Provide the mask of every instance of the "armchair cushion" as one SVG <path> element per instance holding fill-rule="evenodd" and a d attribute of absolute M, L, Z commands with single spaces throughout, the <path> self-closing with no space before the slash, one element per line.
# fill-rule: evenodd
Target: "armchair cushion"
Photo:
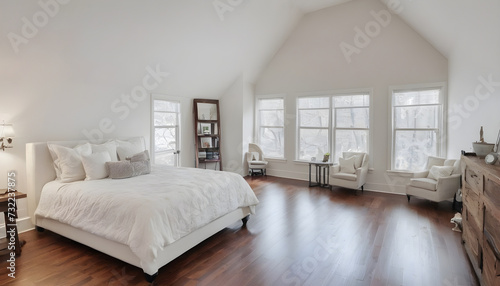
<path fill-rule="evenodd" d="M 431 170 L 429 169 L 433 166 L 443 166 L 446 159 L 444 158 L 429 156 L 428 159 L 427 163 L 426 170 Z"/>
<path fill-rule="evenodd" d="M 427 178 L 436 180 L 442 177 L 448 177 L 452 174 L 454 167 L 452 166 L 432 166 L 427 177 Z"/>
<path fill-rule="evenodd" d="M 414 179 L 410 179 L 410 183 L 409 185 L 413 187 L 425 189 L 431 191 L 436 191 L 437 189 L 437 181 L 433 179 L 427 178 L 412 178 Z"/>
<path fill-rule="evenodd" d="M 352 181 L 356 181 L 357 177 L 357 175 L 353 174 L 344 173 L 340 172 L 341 173 L 334 173 L 332 176 L 332 178 L 335 178 L 345 180 Z"/>
<path fill-rule="evenodd" d="M 267 166 L 268 162 L 266 161 L 250 161 L 249 163 L 249 167 L 252 168 L 263 168 Z"/>
<path fill-rule="evenodd" d="M 355 161 L 354 162 L 355 169 L 360 168 L 362 165 L 365 154 L 366 153 L 354 152 L 344 152 L 342 157 L 348 159 L 354 157 Z"/>
<path fill-rule="evenodd" d="M 356 172 L 355 167 L 355 158 L 354 156 L 346 159 L 343 158 L 339 158 L 340 172 L 342 173 L 353 174 Z"/>

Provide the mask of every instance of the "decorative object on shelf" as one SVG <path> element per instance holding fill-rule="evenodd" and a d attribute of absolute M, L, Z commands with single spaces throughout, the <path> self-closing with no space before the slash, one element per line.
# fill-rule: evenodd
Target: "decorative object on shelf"
<path fill-rule="evenodd" d="M 488 164 L 493 165 L 497 162 L 498 158 L 498 154 L 494 152 L 492 152 L 490 153 L 485 156 L 485 162 Z"/>
<path fill-rule="evenodd" d="M 202 130 L 201 134 L 207 135 L 212 133 L 211 130 L 211 124 L 201 123 L 200 125 Z"/>
<path fill-rule="evenodd" d="M 325 153 L 323 157 L 323 162 L 328 162 L 329 161 L 330 153 Z"/>
<path fill-rule="evenodd" d="M 493 151 L 495 144 L 490 143 L 486 143 L 484 140 L 483 133 L 483 128 L 481 125 L 480 134 L 480 138 L 479 142 L 473 142 L 473 147 L 474 151 L 478 157 L 483 158 L 488 154 Z"/>
<path fill-rule="evenodd" d="M 316 161 L 316 157 L 311 157 L 311 162 L 315 162 Z"/>
<path fill-rule="evenodd" d="M 14 130 L 13 129 L 12 124 L 6 124 L 3 121 L 1 125 L 0 123 L 0 149 L 4 151 L 5 151 L 6 148 L 12 148 L 13 146 L 11 145 L 13 141 L 14 134 Z"/>
<path fill-rule="evenodd" d="M 218 100 L 204 99 L 193 99 L 193 109 L 195 132 L 195 168 L 203 167 L 206 168 L 212 165 L 215 170 L 222 170 L 222 157 L 220 151 L 220 125 L 219 102 Z"/>
<path fill-rule="evenodd" d="M 212 148 L 212 144 L 211 139 L 210 137 L 203 137 L 201 138 L 200 139 L 202 148 Z"/>

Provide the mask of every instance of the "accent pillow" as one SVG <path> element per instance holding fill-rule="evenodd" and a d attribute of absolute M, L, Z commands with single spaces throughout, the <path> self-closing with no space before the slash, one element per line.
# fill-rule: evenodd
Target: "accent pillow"
<path fill-rule="evenodd" d="M 109 177 L 112 179 L 122 179 L 132 177 L 134 173 L 133 167 L 129 161 L 118 161 L 116 162 L 106 162 L 105 165 L 109 172 Z"/>
<path fill-rule="evenodd" d="M 427 177 L 428 178 L 432 179 L 437 180 L 442 177 L 447 177 L 451 175 L 453 171 L 454 166 L 432 166 Z"/>
<path fill-rule="evenodd" d="M 133 176 L 136 176 L 148 174 L 151 172 L 150 161 L 148 160 L 144 160 L 146 161 L 141 161 L 131 162 L 131 164 L 133 168 Z"/>
<path fill-rule="evenodd" d="M 86 156 L 82 156 L 82 162 L 86 175 L 85 180 L 95 180 L 102 179 L 108 177 L 109 173 L 106 167 L 105 163 L 112 161 L 110 156 L 108 152 L 104 150 L 104 152 L 93 153 L 93 154 Z"/>
<path fill-rule="evenodd" d="M 151 173 L 150 172 L 150 162 L 149 160 L 133 162 L 127 161 L 110 162 L 106 162 L 106 167 L 109 171 L 109 177 L 113 179 L 122 179 Z"/>
<path fill-rule="evenodd" d="M 127 157 L 130 157 L 145 150 L 146 149 L 144 143 L 143 138 L 141 137 L 136 137 L 138 138 L 133 138 L 127 141 L 117 140 L 116 139 L 118 158 L 121 161 L 126 160 Z"/>
<path fill-rule="evenodd" d="M 150 160 L 149 154 L 148 150 L 143 150 L 145 151 L 136 154 L 130 157 L 126 158 L 128 160 L 131 162 L 135 162 L 142 161 Z"/>
<path fill-rule="evenodd" d="M 130 161 L 133 167 L 134 171 L 134 176 L 142 175 L 145 174 L 149 174 L 151 170 L 149 153 L 146 149 L 145 151 L 135 154 L 126 160 Z"/>
<path fill-rule="evenodd" d="M 354 174 L 355 172 L 355 158 L 354 156 L 346 159 L 342 158 L 339 158 L 340 172 L 343 173 Z"/>
<path fill-rule="evenodd" d="M 107 152 L 109 153 L 111 161 L 118 161 L 117 152 L 117 143 L 114 141 L 108 141 L 108 142 L 101 144 L 91 144 L 92 152 L 92 153 Z"/>
<path fill-rule="evenodd" d="M 360 168 L 362 166 L 364 154 L 354 154 L 351 156 L 355 158 L 355 162 L 354 163 L 355 169 Z"/>
<path fill-rule="evenodd" d="M 91 147 L 89 143 L 87 143 L 71 148 L 54 144 L 48 144 L 48 147 L 54 161 L 54 166 L 58 175 L 58 179 L 62 182 L 71 182 L 85 179 L 86 174 L 83 166 L 81 156 L 86 156 L 91 154 Z"/>

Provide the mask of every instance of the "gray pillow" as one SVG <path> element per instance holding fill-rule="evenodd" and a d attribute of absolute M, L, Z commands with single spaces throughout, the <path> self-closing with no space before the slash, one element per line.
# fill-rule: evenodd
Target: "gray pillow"
<path fill-rule="evenodd" d="M 134 173 L 134 171 L 133 167 L 129 161 L 118 161 L 116 162 L 105 162 L 107 170 L 108 168 L 109 173 L 109 177 L 113 179 L 120 179 L 132 177 Z"/>
<path fill-rule="evenodd" d="M 150 159 L 149 155 L 148 150 L 145 150 L 145 151 L 138 153 L 130 157 L 127 157 L 126 160 L 128 160 L 133 163 L 133 162 L 144 161 L 149 161 Z"/>
<path fill-rule="evenodd" d="M 124 161 L 112 162 L 106 162 L 106 166 L 109 172 L 109 177 L 113 179 L 120 179 L 147 174 L 151 172 L 150 160 L 149 159 L 149 154 L 147 150 L 136 154 Z"/>

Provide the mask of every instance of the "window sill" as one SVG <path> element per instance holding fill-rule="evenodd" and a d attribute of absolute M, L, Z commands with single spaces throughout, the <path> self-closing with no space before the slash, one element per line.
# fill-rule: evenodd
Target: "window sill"
<path fill-rule="evenodd" d="M 388 170 L 386 170 L 386 173 L 389 175 L 401 177 L 409 177 L 409 178 L 413 177 L 414 172 L 406 171 Z"/>
<path fill-rule="evenodd" d="M 287 159 L 285 158 L 265 158 L 265 160 L 273 162 L 273 161 L 276 162 L 287 162 Z"/>

